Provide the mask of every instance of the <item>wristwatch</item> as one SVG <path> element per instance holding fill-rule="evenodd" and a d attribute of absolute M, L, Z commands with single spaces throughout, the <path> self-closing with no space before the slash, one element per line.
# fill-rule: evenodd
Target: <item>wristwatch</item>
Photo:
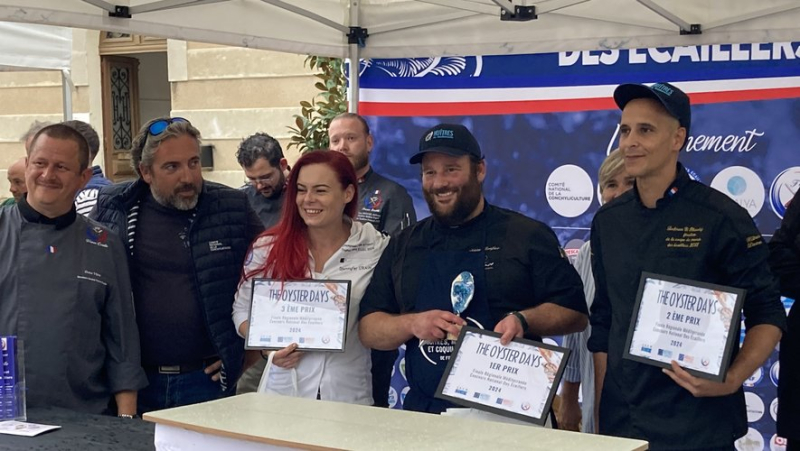
<path fill-rule="evenodd" d="M 513 311 L 506 313 L 505 317 L 512 315 L 516 317 L 519 321 L 522 327 L 524 333 L 530 328 L 527 321 L 523 314 L 518 311 Z"/>

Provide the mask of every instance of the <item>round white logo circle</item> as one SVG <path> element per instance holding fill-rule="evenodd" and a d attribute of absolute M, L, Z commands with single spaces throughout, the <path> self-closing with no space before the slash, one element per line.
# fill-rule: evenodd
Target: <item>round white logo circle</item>
<path fill-rule="evenodd" d="M 572 218 L 579 216 L 587 211 L 594 197 L 594 185 L 588 174 L 580 167 L 573 165 L 563 165 L 554 170 L 548 178 L 545 189 L 548 203 L 555 213 L 563 217 Z"/>
<path fill-rule="evenodd" d="M 769 447 L 770 451 L 785 451 L 787 444 L 787 439 L 777 436 L 777 434 L 773 434 L 772 438 L 771 436 Z"/>
<path fill-rule="evenodd" d="M 740 438 L 735 442 L 735 446 L 736 450 L 741 451 L 763 451 L 764 447 L 764 440 L 760 433 L 756 429 L 748 428 L 747 434 Z"/>
<path fill-rule="evenodd" d="M 770 416 L 772 417 L 773 421 L 777 422 L 778 412 L 778 398 L 774 398 L 770 405 Z"/>
<path fill-rule="evenodd" d="M 410 388 L 408 385 L 401 390 L 400 401 L 401 408 L 403 406 L 405 398 L 410 389 Z"/>
<path fill-rule="evenodd" d="M 800 167 L 792 167 L 785 170 L 778 175 L 773 182 L 770 188 L 770 205 L 776 215 L 782 219 L 788 205 L 800 187 Z"/>
<path fill-rule="evenodd" d="M 756 394 L 752 392 L 745 392 L 746 409 L 748 422 L 752 423 L 760 420 L 763 416 L 765 411 L 765 407 L 764 403 L 760 397 Z"/>
<path fill-rule="evenodd" d="M 772 366 L 770 369 L 770 377 L 773 384 L 777 387 L 779 382 L 780 365 L 780 361 L 776 361 Z"/>
<path fill-rule="evenodd" d="M 758 367 L 750 377 L 742 384 L 747 387 L 753 387 L 759 383 L 763 378 L 764 372 L 762 367 Z"/>
<path fill-rule="evenodd" d="M 400 372 L 404 380 L 407 380 L 405 370 L 405 357 L 401 358 L 398 365 L 400 369 Z"/>
<path fill-rule="evenodd" d="M 711 183 L 711 187 L 725 194 L 741 206 L 747 210 L 751 217 L 755 217 L 761 210 L 763 206 L 765 198 L 765 189 L 762 181 L 756 173 L 750 169 L 742 166 L 733 166 L 724 169 L 715 176 Z"/>
<path fill-rule="evenodd" d="M 394 408 L 397 404 L 398 400 L 397 391 L 392 387 L 389 388 L 388 397 L 388 404 L 389 408 Z"/>

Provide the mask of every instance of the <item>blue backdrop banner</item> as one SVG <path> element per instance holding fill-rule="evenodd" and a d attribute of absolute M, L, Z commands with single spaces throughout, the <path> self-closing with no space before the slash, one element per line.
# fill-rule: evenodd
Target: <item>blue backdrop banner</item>
<path fill-rule="evenodd" d="M 421 193 L 419 168 L 408 163 L 424 131 L 440 122 L 460 123 L 472 130 L 486 156 L 488 172 L 483 191 L 490 203 L 515 210 L 552 226 L 568 254 L 573 255 L 588 237 L 592 217 L 599 207 L 596 172 L 608 151 L 616 147 L 619 112 L 610 96 L 618 83 L 673 82 L 689 94 L 693 104 L 693 120 L 689 142 L 680 158 L 694 178 L 728 195 L 747 210 L 767 240 L 779 225 L 787 204 L 800 185 L 800 63 L 800 43 L 770 43 L 548 54 L 480 57 L 451 57 L 364 61 L 361 65 L 361 113 L 367 116 L 376 140 L 371 162 L 376 171 L 408 187 L 420 218 L 430 215 Z M 777 350 L 745 385 L 750 432 L 736 443 L 739 450 L 784 450 L 784 444 L 775 434 L 777 368 Z M 390 403 L 400 409 L 406 390 L 402 352 L 394 371 Z M 792 300 L 784 299 L 787 310 Z"/>

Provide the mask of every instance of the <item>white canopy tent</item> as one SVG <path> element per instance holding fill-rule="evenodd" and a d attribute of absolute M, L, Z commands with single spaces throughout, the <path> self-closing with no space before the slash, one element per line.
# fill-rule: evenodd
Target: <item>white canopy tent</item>
<path fill-rule="evenodd" d="M 588 0 L 0 0 L 0 21 L 27 22 L 131 33 L 176 39 L 326 56 L 346 57 L 353 61 L 363 58 L 390 58 L 465 55 L 516 54 L 585 50 L 800 40 L 800 0 Z M 351 93 L 358 93 L 357 77 L 353 77 Z"/>
<path fill-rule="evenodd" d="M 0 71 L 19 70 L 57 70 L 61 72 L 64 119 L 68 120 L 72 118 L 72 99 L 70 70 L 71 66 L 72 32 L 69 28 L 31 24 L 5 23 L 0 22 Z"/>

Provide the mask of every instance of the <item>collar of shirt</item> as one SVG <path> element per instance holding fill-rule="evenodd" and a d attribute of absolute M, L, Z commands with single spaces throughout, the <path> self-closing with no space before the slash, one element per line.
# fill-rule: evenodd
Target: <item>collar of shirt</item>
<path fill-rule="evenodd" d="M 51 225 L 55 225 L 55 230 L 60 230 L 65 228 L 72 224 L 76 220 L 77 214 L 74 204 L 69 212 L 54 218 L 49 218 L 41 214 L 28 204 L 25 197 L 23 197 L 18 204 L 19 211 L 25 220 L 30 223 L 34 223 Z"/>
<path fill-rule="evenodd" d="M 370 164 L 370 167 L 363 177 L 358 178 L 357 183 L 360 185 L 364 184 L 369 178 L 372 174 L 373 170 Z"/>
<path fill-rule="evenodd" d="M 664 194 L 661 198 L 657 200 L 655 209 L 657 209 L 665 207 L 677 193 L 683 189 L 691 180 L 687 172 L 682 164 L 677 162 L 676 177 L 664 192 Z M 638 189 L 635 184 L 633 190 L 637 200 L 637 204 L 642 208 L 648 209 L 641 202 L 638 191 Z"/>
<path fill-rule="evenodd" d="M 487 217 L 487 211 L 493 207 L 484 199 L 484 208 L 477 216 L 459 225 L 450 226 L 442 224 L 433 217 L 433 221 L 436 231 L 445 233 L 458 231 L 469 230 L 473 229 L 478 224 L 482 223 L 483 219 Z"/>

